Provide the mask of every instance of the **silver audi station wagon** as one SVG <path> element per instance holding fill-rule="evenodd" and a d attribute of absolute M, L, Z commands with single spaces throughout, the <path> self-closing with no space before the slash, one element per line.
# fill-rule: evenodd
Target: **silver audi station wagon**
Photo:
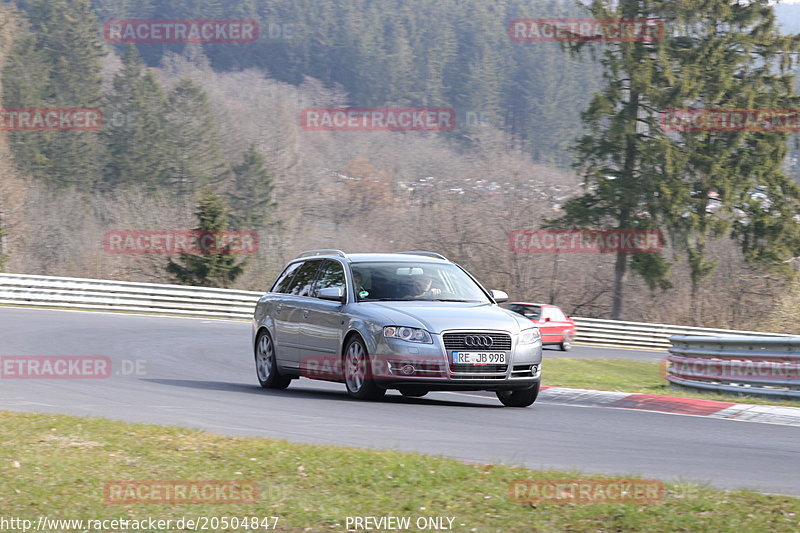
<path fill-rule="evenodd" d="M 263 388 L 283 389 L 300 376 L 344 383 L 351 397 L 372 401 L 382 398 L 388 389 L 398 389 L 404 396 L 419 397 L 430 391 L 494 391 L 505 406 L 526 407 L 535 402 L 540 388 L 542 349 L 540 332 L 527 318 L 496 305 L 509 299 L 503 291 L 487 291 L 469 272 L 438 254 L 429 252 L 375 253 L 347 254 L 337 250 L 318 250 L 305 252 L 290 262 L 270 289 L 259 301 L 254 314 L 253 339 L 257 377 Z"/>

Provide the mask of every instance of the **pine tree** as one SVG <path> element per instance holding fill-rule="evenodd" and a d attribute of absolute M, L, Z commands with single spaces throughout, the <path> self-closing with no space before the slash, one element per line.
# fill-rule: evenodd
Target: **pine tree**
<path fill-rule="evenodd" d="M 454 63 L 454 58 L 457 54 L 457 33 L 453 26 L 445 20 L 435 27 L 420 28 L 419 40 L 430 44 L 430 53 L 422 57 L 425 64 L 422 69 L 424 82 L 423 89 L 424 100 L 422 104 L 432 106 L 444 106 L 449 105 L 446 98 L 447 84 L 447 68 Z"/>
<path fill-rule="evenodd" d="M 600 61 L 604 69 L 604 92 L 596 94 L 582 117 L 587 132 L 575 145 L 576 167 L 583 178 L 586 188 L 584 194 L 567 202 L 564 206 L 565 215 L 552 224 L 566 227 L 623 230 L 654 228 L 652 201 L 653 191 L 652 132 L 658 131 L 658 117 L 650 111 L 663 101 L 663 87 L 656 84 L 655 74 L 666 50 L 663 42 L 626 42 L 605 45 Z M 623 310 L 623 289 L 630 264 L 653 285 L 664 280 L 668 270 L 666 263 L 659 255 L 632 259 L 629 254 L 616 254 L 611 319 L 621 319 Z M 591 15 L 599 19 L 632 18 L 656 18 L 658 14 L 647 0 L 623 0 L 614 7 L 606 0 L 595 0 L 591 5 Z M 570 47 L 573 52 L 582 51 L 584 42 Z"/>
<path fill-rule="evenodd" d="M 16 45 L 4 74 L 4 106 L 9 107 L 37 107 L 99 108 L 102 99 L 101 58 L 105 55 L 89 0 L 35 0 L 29 4 L 28 17 L 32 34 L 23 39 Z M 95 132 L 15 132 L 10 137 L 17 164 L 23 171 L 57 186 L 75 185 L 84 190 L 90 190 L 99 178 L 100 164 L 100 151 L 99 134 Z"/>
<path fill-rule="evenodd" d="M 166 96 L 154 75 L 143 70 L 143 64 L 133 46 L 127 48 L 122 58 L 123 68 L 114 78 L 112 94 L 107 98 L 105 132 L 108 154 L 104 180 L 108 186 L 143 184 L 153 189 L 168 185 L 172 170 L 169 148 Z"/>
<path fill-rule="evenodd" d="M 391 48 L 384 56 L 389 76 L 391 91 L 387 98 L 387 103 L 400 106 L 419 105 L 424 99 L 419 97 L 415 82 L 418 78 L 415 71 L 413 51 L 403 26 L 399 25 L 393 28 L 394 38 L 390 44 Z"/>
<path fill-rule="evenodd" d="M 588 132 L 575 147 L 579 168 L 587 186 L 585 194 L 565 204 L 566 215 L 554 224 L 618 229 L 661 228 L 669 232 L 672 241 L 687 257 L 694 289 L 714 267 L 705 255 L 705 240 L 739 235 L 748 258 L 785 256 L 797 239 L 797 191 L 779 171 L 785 155 L 785 133 L 707 133 L 680 135 L 665 132 L 660 124 L 661 112 L 668 109 L 701 107 L 795 107 L 792 85 L 784 69 L 790 57 L 779 51 L 797 49 L 795 39 L 780 38 L 774 30 L 771 9 L 766 0 L 741 5 L 728 0 L 657 3 L 648 0 L 594 1 L 590 7 L 594 18 L 648 18 L 667 21 L 665 38 L 657 42 L 632 42 L 605 46 L 600 62 L 604 68 L 604 91 L 596 96 L 583 116 Z M 670 264 L 660 255 L 616 255 L 612 318 L 621 319 L 624 281 L 630 267 L 653 287 L 666 287 Z M 760 182 L 769 182 L 772 201 L 787 209 L 781 212 L 749 209 L 748 193 Z M 718 189 L 724 198 L 723 209 L 715 214 L 708 212 L 710 190 Z M 585 47 L 580 43 L 571 47 L 575 52 Z M 779 229 L 789 233 L 779 237 Z"/>
<path fill-rule="evenodd" d="M 36 35 L 27 35 L 17 40 L 12 51 L 8 56 L 7 63 L 3 71 L 3 101 L 5 107 L 17 107 L 24 108 L 48 105 L 50 92 L 49 73 L 51 66 L 48 62 L 45 51 L 38 45 Z M 45 152 L 50 140 L 58 133 L 38 132 L 34 135 L 28 132 L 9 132 L 8 140 L 13 152 L 15 164 L 24 172 L 44 180 L 49 180 L 52 165 L 50 152 Z"/>
<path fill-rule="evenodd" d="M 172 162 L 171 183 L 178 195 L 182 196 L 191 194 L 198 188 L 217 183 L 225 177 L 227 170 L 222 158 L 217 128 L 207 96 L 200 85 L 189 79 L 182 79 L 170 94 L 168 100 L 168 112 L 170 148 Z"/>
<path fill-rule="evenodd" d="M 716 261 L 707 254 L 708 242 L 731 235 L 739 240 L 747 259 L 779 263 L 794 255 L 800 241 L 800 227 L 795 218 L 799 211 L 800 189 L 786 177 L 782 168 L 786 159 L 789 132 L 767 131 L 724 132 L 716 131 L 683 132 L 662 138 L 659 142 L 662 160 L 659 193 L 659 211 L 679 251 L 685 254 L 690 270 L 695 321 L 700 322 L 700 286 L 716 267 Z M 679 96 L 685 107 L 743 109 L 797 109 L 800 99 L 796 95 L 791 59 L 800 46 L 800 36 L 781 36 L 775 23 L 772 7 L 765 1 L 743 4 L 717 0 L 676 10 L 673 24 L 680 30 L 672 36 L 670 69 L 664 76 L 665 81 L 684 79 Z M 767 198 L 759 199 L 756 191 L 764 190 Z"/>
<path fill-rule="evenodd" d="M 244 155 L 243 161 L 232 169 L 234 190 L 229 194 L 233 212 L 231 216 L 232 226 L 237 229 L 259 230 L 270 222 L 271 215 L 277 205 L 272 198 L 274 188 L 271 177 L 266 167 L 266 158 L 256 149 L 255 144 L 252 144 Z"/>
<path fill-rule="evenodd" d="M 231 248 L 227 247 L 220 250 L 215 250 L 211 253 L 197 255 L 189 254 L 180 254 L 179 263 L 175 262 L 170 259 L 166 267 L 166 271 L 174 276 L 179 283 L 199 286 L 220 287 L 229 287 L 244 271 L 245 261 L 238 261 L 235 255 L 229 252 Z M 199 198 L 196 213 L 199 223 L 196 231 L 200 235 L 211 234 L 215 235 L 228 230 L 228 220 L 229 214 L 221 198 L 207 187 L 202 192 Z"/>

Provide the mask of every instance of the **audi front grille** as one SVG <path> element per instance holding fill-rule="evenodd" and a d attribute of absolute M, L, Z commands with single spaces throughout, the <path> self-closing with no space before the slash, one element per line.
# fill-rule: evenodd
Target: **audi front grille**
<path fill-rule="evenodd" d="M 469 351 L 483 350 L 488 351 L 511 351 L 512 341 L 510 334 L 500 333 L 471 332 L 460 333 L 445 333 L 443 336 L 444 343 L 446 350 Z"/>
<path fill-rule="evenodd" d="M 444 345 L 448 353 L 450 371 L 453 378 L 463 380 L 467 379 L 478 380 L 500 380 L 505 379 L 509 365 L 490 365 L 454 364 L 450 358 L 450 351 L 477 351 L 494 352 L 501 351 L 510 352 L 512 344 L 511 335 L 503 333 L 471 332 L 460 332 L 456 333 L 445 333 L 443 337 Z"/>

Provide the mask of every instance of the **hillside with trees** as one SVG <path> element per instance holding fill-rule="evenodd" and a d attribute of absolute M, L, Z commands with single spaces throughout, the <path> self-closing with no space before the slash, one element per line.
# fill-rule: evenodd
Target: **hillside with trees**
<path fill-rule="evenodd" d="M 506 22 L 516 18 L 582 16 L 573 0 L 284 0 L 272 1 L 202 0 L 187 2 L 164 0 L 129 2 L 125 0 L 95 0 L 93 4 L 99 21 L 133 18 L 160 19 L 252 19 L 260 23 L 261 35 L 256 43 L 231 45 L 206 44 L 201 47 L 216 71 L 236 71 L 253 68 L 269 72 L 271 78 L 297 86 L 311 76 L 327 87 L 340 87 L 347 95 L 347 104 L 357 107 L 386 106 L 445 106 L 454 108 L 461 122 L 478 113 L 494 126 L 513 135 L 537 162 L 568 164 L 570 159 L 567 149 L 581 128 L 579 115 L 599 81 L 599 70 L 593 60 L 566 58 L 557 43 L 512 43 L 506 33 Z M 168 52 L 183 54 L 187 45 L 175 44 L 162 45 L 140 44 L 137 49 L 151 66 L 158 66 Z M 469 134 L 462 129 L 453 133 L 465 141 Z"/>

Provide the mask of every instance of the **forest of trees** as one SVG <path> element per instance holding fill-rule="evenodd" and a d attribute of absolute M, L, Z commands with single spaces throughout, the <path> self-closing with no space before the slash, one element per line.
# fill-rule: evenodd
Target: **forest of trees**
<path fill-rule="evenodd" d="M 262 291 L 287 259 L 303 249 L 319 247 L 364 250 L 433 249 L 463 264 L 489 285 L 507 289 L 515 299 L 551 301 L 578 315 L 742 328 L 759 326 L 794 282 L 790 259 L 799 255 L 797 205 L 788 134 L 668 135 L 658 131 L 652 109 L 687 105 L 796 107 L 794 66 L 779 51 L 798 46 L 796 40 L 781 41 L 767 4 L 725 12 L 726 0 L 688 3 L 680 9 L 634 0 L 620 2 L 632 17 L 655 16 L 694 28 L 692 34 L 654 45 L 568 47 L 555 43 L 512 43 L 505 24 L 513 18 L 598 16 L 616 2 L 594 1 L 592 12 L 569 0 L 22 0 L 0 4 L 0 80 L 3 107 L 82 107 L 103 109 L 103 129 L 83 132 L 0 132 L 0 266 L 15 272 L 121 279 L 227 285 Z M 102 251 L 103 234 L 110 229 L 209 228 L 256 230 L 262 238 L 257 255 L 243 259 L 108 255 Z M 665 230 L 669 241 L 663 254 L 646 256 L 513 254 L 507 247 L 511 230 L 546 226 Z M 301 129 L 298 117 L 305 106 L 438 106 L 454 108 L 460 125 L 452 132 L 404 133 L 309 132 Z M 258 43 L 109 45 L 99 31 L 105 21 L 123 18 L 182 19 L 256 19 L 263 29 Z M 745 54 L 735 58 L 718 53 L 720 43 L 739 38 L 741 47 L 763 47 L 761 58 L 776 68 L 765 72 Z M 729 17 L 727 30 L 702 23 L 715 8 Z M 751 196 L 757 186 L 768 189 L 773 210 Z M 763 21 L 748 38 L 742 30 Z M 467 123 L 468 116 L 485 118 L 485 122 Z"/>
<path fill-rule="evenodd" d="M 257 43 L 233 45 L 207 44 L 202 47 L 214 69 L 224 71 L 257 68 L 268 72 L 272 78 L 299 86 L 308 75 L 330 87 L 339 86 L 347 95 L 347 104 L 357 107 L 396 105 L 453 107 L 462 123 L 470 113 L 479 113 L 494 125 L 512 134 L 537 162 L 569 164 L 568 148 L 581 129 L 579 116 L 599 82 L 598 64 L 586 58 L 572 59 L 562 53 L 557 43 L 538 44 L 534 52 L 528 44 L 511 42 L 506 33 L 505 22 L 515 18 L 544 17 L 576 17 L 582 15 L 574 0 L 269 0 L 182 0 L 93 0 L 98 20 L 137 18 L 166 19 L 255 19 L 261 26 L 261 36 Z M 150 66 L 159 66 L 165 52 L 183 53 L 185 44 L 158 45 L 142 44 L 138 49 Z M 463 137 L 468 133 L 461 129 L 453 133 Z"/>

